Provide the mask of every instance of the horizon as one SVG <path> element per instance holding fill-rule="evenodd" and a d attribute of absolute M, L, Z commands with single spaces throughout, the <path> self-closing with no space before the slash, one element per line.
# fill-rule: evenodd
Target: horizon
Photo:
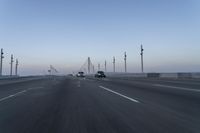
<path fill-rule="evenodd" d="M 128 73 L 141 73 L 140 48 L 141 43 L 144 48 L 144 72 L 200 72 L 200 44 L 200 40 L 199 36 L 200 30 L 200 2 L 196 0 L 177 0 L 163 1 L 159 0 L 147 1 L 128 0 L 124 1 L 120 0 L 114 1 L 95 1 L 87 0 L 83 2 L 79 0 L 75 1 L 52 0 L 48 1 L 31 0 L 27 1 L 21 0 L 17 1 L 13 0 L 0 0 L 0 17 L 2 21 L 0 21 L 0 48 L 4 48 L 3 74 L 8 76 L 10 68 L 10 55 L 13 54 L 15 59 L 19 59 L 19 75 L 38 75 L 48 73 L 49 66 L 52 65 L 62 74 L 77 72 L 89 57 L 97 69 L 98 62 L 103 65 L 105 60 L 108 62 L 108 71 L 112 73 L 112 57 L 116 56 L 116 72 L 124 72 L 124 52 L 127 52 L 127 69 Z"/>

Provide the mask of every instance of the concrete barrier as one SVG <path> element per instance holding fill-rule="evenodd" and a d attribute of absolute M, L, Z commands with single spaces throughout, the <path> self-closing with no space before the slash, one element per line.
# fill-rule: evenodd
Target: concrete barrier
<path fill-rule="evenodd" d="M 200 78 L 200 73 L 192 73 L 192 78 Z"/>
<path fill-rule="evenodd" d="M 178 74 L 178 78 L 192 78 L 192 73 L 176 73 Z"/>
<path fill-rule="evenodd" d="M 176 78 L 177 79 L 178 78 L 178 74 L 176 73 L 160 73 L 160 78 Z"/>
<path fill-rule="evenodd" d="M 147 74 L 145 73 L 106 73 L 107 77 L 111 77 L 122 78 L 146 78 L 147 76 Z"/>
<path fill-rule="evenodd" d="M 200 78 L 200 73 L 106 73 L 107 77 L 118 78 L 126 79 L 129 78 L 172 78 L 176 79 L 180 78 L 178 79 L 189 78 Z"/>
<path fill-rule="evenodd" d="M 133 74 L 126 75 L 129 77 L 138 78 L 147 78 L 147 74 L 145 73 L 135 73 Z M 125 75 L 124 74 L 124 76 L 125 76 Z"/>
<path fill-rule="evenodd" d="M 147 78 L 159 78 L 160 77 L 160 73 L 147 73 Z"/>
<path fill-rule="evenodd" d="M 0 76 L 0 80 L 7 79 L 15 79 L 19 77 L 20 76 Z"/>

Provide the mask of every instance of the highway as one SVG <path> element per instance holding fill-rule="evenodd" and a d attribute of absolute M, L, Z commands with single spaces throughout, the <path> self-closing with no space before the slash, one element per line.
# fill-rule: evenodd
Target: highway
<path fill-rule="evenodd" d="M 126 80 L 115 78 L 97 79 L 93 78 L 59 77 L 40 77 L 29 80 L 12 81 L 0 81 L 0 133 L 200 133 L 200 80 L 186 79 L 147 79 L 141 78 Z"/>

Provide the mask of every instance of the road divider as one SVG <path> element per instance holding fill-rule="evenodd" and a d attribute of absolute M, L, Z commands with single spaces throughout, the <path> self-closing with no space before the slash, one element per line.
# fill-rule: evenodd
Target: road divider
<path fill-rule="evenodd" d="M 199 72 L 195 73 L 190 73 L 190 72 L 188 73 L 105 73 L 107 77 L 116 78 L 126 79 L 129 78 L 129 79 L 132 78 L 162 78 L 177 79 L 200 79 L 200 74 Z M 91 75 L 90 76 L 91 78 Z"/>

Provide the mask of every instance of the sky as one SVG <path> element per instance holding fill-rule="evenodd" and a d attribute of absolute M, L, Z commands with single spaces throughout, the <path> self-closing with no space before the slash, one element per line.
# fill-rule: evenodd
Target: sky
<path fill-rule="evenodd" d="M 4 57 L 3 70 L 4 74 L 9 74 L 9 69 L 10 55 L 14 54 L 14 59 L 19 58 L 19 69 L 20 75 L 31 75 L 46 74 L 49 66 L 52 65 L 62 74 L 70 73 L 79 70 L 89 56 L 96 68 L 100 62 L 102 70 L 104 61 L 107 60 L 108 66 L 108 71 L 112 71 L 112 57 L 116 56 L 116 72 L 124 72 L 124 64 L 123 55 L 126 50 L 127 54 L 127 60 L 128 72 L 141 72 L 140 57 L 140 45 L 142 44 L 144 48 L 144 72 L 200 72 L 200 1 L 198 0 L 0 0 L 0 48 L 4 48 Z"/>

